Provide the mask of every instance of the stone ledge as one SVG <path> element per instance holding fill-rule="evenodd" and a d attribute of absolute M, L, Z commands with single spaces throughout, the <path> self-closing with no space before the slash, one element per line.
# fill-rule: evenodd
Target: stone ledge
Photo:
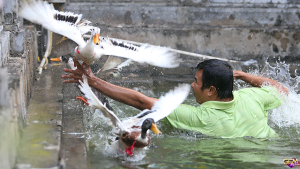
<path fill-rule="evenodd" d="M 171 6 L 186 6 L 190 7 L 193 6 L 218 7 L 233 7 L 237 6 L 246 7 L 265 7 L 263 8 L 271 7 L 292 8 L 298 7 L 300 6 L 300 2 L 296 0 L 287 2 L 286 0 L 208 0 L 182 0 L 178 1 L 164 0 L 150 0 L 146 1 L 142 0 L 83 0 L 85 1 L 79 0 L 72 0 L 72 3 L 99 3 L 107 5 L 111 4 L 120 5 L 137 4 L 146 6 L 147 5 L 155 5 L 160 6 L 164 5 Z M 52 0 L 48 0 L 49 2 Z"/>
<path fill-rule="evenodd" d="M 1 31 L 0 36 L 0 52 L 1 56 L 0 57 L 0 66 L 4 65 L 8 56 L 9 56 L 10 42 L 10 37 L 9 39 L 10 33 L 9 31 Z"/>
<path fill-rule="evenodd" d="M 83 103 L 75 97 L 82 95 L 78 87 L 78 84 L 63 84 L 63 91 L 62 89 L 63 97 L 63 106 L 62 110 L 63 114 L 62 123 L 63 121 L 62 131 L 61 150 L 60 154 L 61 158 L 65 160 L 65 169 L 72 169 L 76 168 L 85 169 L 89 168 L 89 162 L 87 156 L 87 152 L 85 140 L 86 134 L 84 129 L 83 114 L 83 107 L 82 105 Z M 59 73 L 62 74 L 63 70 Z"/>
<path fill-rule="evenodd" d="M 10 46 L 11 41 L 10 36 L 14 39 L 14 35 L 7 31 L 2 31 L 0 35 L 1 39 L 0 40 L 1 51 L 0 68 L 1 73 L 1 77 L 0 89 L 1 87 L 0 98 L 1 102 L 0 109 L 0 122 L 1 126 L 0 128 L 1 138 L 6 138 L 0 140 L 1 147 L 0 148 L 0 168 L 14 168 L 15 162 L 17 155 L 17 148 L 20 142 L 22 128 L 24 127 L 25 123 L 25 119 L 27 115 L 27 107 L 29 100 L 30 96 L 31 88 L 33 84 L 33 65 L 37 59 L 33 57 L 34 50 L 37 49 L 36 43 L 29 42 L 26 46 L 30 46 L 32 50 L 23 55 L 23 57 L 10 57 Z M 35 30 L 33 29 L 29 31 L 26 29 L 26 36 L 35 39 L 34 34 L 29 33 Z M 21 38 L 21 42 L 25 40 Z M 17 56 L 21 56 L 21 54 Z"/>
<path fill-rule="evenodd" d="M 33 89 L 32 97 L 30 101 L 26 118 L 26 125 L 23 129 L 20 144 L 18 151 L 18 155 L 17 166 L 19 169 L 23 168 L 28 165 L 33 168 L 37 168 L 56 167 L 58 166 L 60 147 L 61 137 L 62 115 L 62 105 L 61 100 L 63 96 L 61 92 L 62 88 L 62 84 L 56 82 L 60 81 L 60 76 L 56 72 L 63 70 L 58 69 L 53 69 L 49 68 L 38 76 Z"/>

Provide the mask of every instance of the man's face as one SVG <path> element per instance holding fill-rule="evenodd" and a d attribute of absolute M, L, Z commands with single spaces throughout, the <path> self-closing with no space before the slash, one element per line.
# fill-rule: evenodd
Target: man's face
<path fill-rule="evenodd" d="M 202 76 L 203 70 L 199 70 L 196 72 L 195 79 L 195 80 L 191 85 L 192 88 L 197 102 L 200 104 L 201 104 L 209 100 L 208 95 L 208 93 L 209 89 L 203 89 L 205 90 L 200 89 L 202 88 Z"/>

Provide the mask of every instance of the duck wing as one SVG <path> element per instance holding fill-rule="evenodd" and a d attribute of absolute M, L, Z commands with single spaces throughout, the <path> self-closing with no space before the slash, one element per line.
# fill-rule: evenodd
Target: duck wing
<path fill-rule="evenodd" d="M 136 125 L 134 126 L 141 126 L 144 120 L 148 118 L 153 118 L 155 122 L 156 122 L 167 116 L 173 112 L 186 98 L 188 95 L 190 91 L 190 85 L 188 84 L 180 84 L 180 85 L 175 88 L 175 89 L 170 91 L 166 94 L 165 95 L 160 97 L 158 102 L 157 100 L 154 105 L 151 109 L 152 110 L 146 109 L 144 110 L 140 113 L 133 117 L 131 117 L 127 119 L 122 122 L 125 127 Z"/>
<path fill-rule="evenodd" d="M 140 63 L 146 63 L 155 66 L 166 68 L 173 68 L 178 67 L 181 61 L 181 60 L 177 54 L 169 50 L 169 48 L 165 47 L 156 46 L 148 45 L 148 44 L 140 46 L 136 46 L 122 41 L 116 40 L 109 38 L 103 38 L 100 43 L 99 48 L 98 46 L 97 50 L 104 55 L 110 55 L 127 58 Z"/>
<path fill-rule="evenodd" d="M 107 70 L 113 69 L 119 67 L 117 66 L 121 64 L 121 60 L 120 57 L 113 56 L 109 56 L 105 63 L 104 64 L 99 72 L 103 72 Z"/>
<path fill-rule="evenodd" d="M 101 110 L 105 117 L 109 118 L 113 126 L 118 128 L 122 131 L 128 131 L 128 129 L 124 127 L 124 126 L 122 123 L 114 113 L 114 112 L 108 109 L 105 104 L 102 103 L 95 95 L 92 91 L 88 84 L 87 78 L 86 75 L 83 75 L 83 81 L 79 81 L 80 83 L 79 87 L 80 89 L 84 94 L 88 101 L 90 107 L 97 108 Z"/>
<path fill-rule="evenodd" d="M 148 116 L 153 118 L 155 122 L 156 122 L 167 116 L 173 112 L 186 98 L 188 95 L 190 91 L 190 84 L 181 84 L 174 89 L 170 91 L 165 95 L 160 97 L 159 99 L 160 100 L 155 102 L 153 107 L 150 109 L 155 112 L 150 114 L 146 116 Z"/>
<path fill-rule="evenodd" d="M 22 1 L 22 3 L 20 3 L 19 16 L 20 16 L 34 23 L 36 23 L 41 25 L 47 29 L 53 32 L 63 35 L 77 43 L 80 46 L 84 46 L 86 43 L 83 38 L 82 38 L 80 29 L 75 25 L 81 20 L 82 15 L 80 14 L 75 14 L 71 12 L 61 12 L 54 9 L 53 5 L 52 5 L 45 1 L 41 1 L 37 0 L 39 1 Z"/>
<path fill-rule="evenodd" d="M 96 74 L 100 72 L 103 72 L 108 70 L 112 70 L 121 71 L 123 67 L 129 66 L 132 62 L 133 64 L 133 60 L 129 59 L 125 60 L 127 61 L 121 62 L 121 61 L 120 57 L 110 55 L 103 66 L 102 67 Z"/>
<path fill-rule="evenodd" d="M 149 117 L 148 115 L 147 117 L 148 114 L 153 113 L 155 112 L 148 109 L 146 109 L 144 110 L 137 115 L 132 117 L 129 117 L 129 118 L 122 121 L 123 125 L 127 128 L 131 128 L 133 126 L 142 126 L 142 123 L 145 122 L 143 121 Z"/>
<path fill-rule="evenodd" d="M 129 65 L 133 63 L 133 60 L 129 59 L 127 59 L 127 60 L 123 62 L 115 68 L 120 71 L 121 71 L 123 67 L 129 66 Z"/>

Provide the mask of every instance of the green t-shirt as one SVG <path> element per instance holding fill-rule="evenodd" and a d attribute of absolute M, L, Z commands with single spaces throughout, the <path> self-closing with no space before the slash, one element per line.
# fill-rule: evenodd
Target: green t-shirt
<path fill-rule="evenodd" d="M 278 137 L 277 133 L 267 125 L 268 117 L 268 110 L 281 106 L 280 94 L 276 88 L 269 86 L 260 88 L 245 88 L 233 92 L 233 100 L 229 102 L 211 101 L 205 102 L 198 107 L 182 104 L 169 115 L 165 118 L 171 123 L 171 125 L 177 128 L 191 130 L 195 130 L 207 135 L 220 136 L 226 138 L 249 136 L 260 138 L 271 137 Z"/>

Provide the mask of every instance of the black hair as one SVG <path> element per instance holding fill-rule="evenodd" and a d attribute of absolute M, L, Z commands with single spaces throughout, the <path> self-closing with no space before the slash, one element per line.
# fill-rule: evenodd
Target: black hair
<path fill-rule="evenodd" d="M 196 69 L 201 70 L 203 70 L 202 79 L 202 85 L 203 83 L 201 90 L 203 90 L 210 87 L 210 86 L 214 86 L 216 88 L 217 92 L 217 97 L 221 99 L 223 99 L 233 97 L 232 93 L 233 89 L 233 71 L 231 65 L 224 61 L 216 59 L 209 59 L 211 60 L 206 60 L 200 63 L 196 66 Z"/>

